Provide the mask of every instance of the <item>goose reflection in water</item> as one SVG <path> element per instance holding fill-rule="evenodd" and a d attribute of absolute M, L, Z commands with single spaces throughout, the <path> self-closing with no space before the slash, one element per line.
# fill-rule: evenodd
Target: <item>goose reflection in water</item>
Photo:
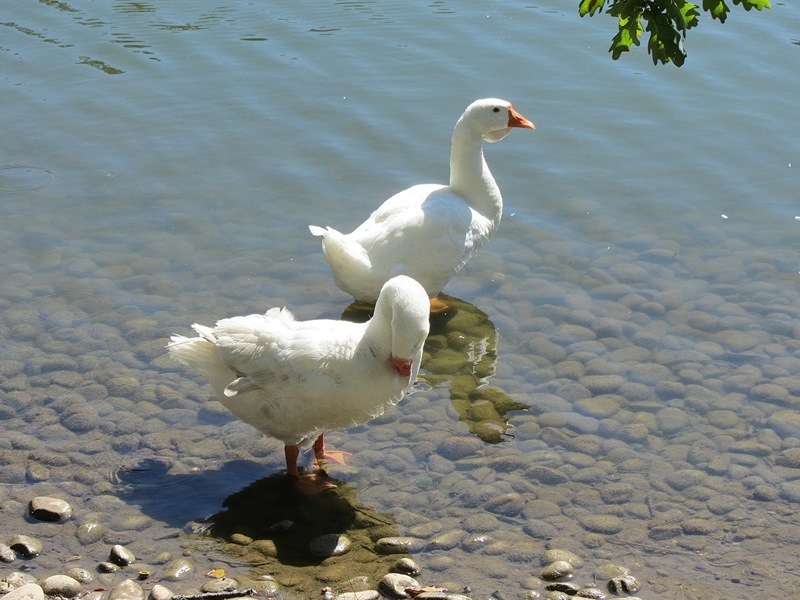
<path fill-rule="evenodd" d="M 500 388 L 489 386 L 489 380 L 496 374 L 498 334 L 495 326 L 487 314 L 469 302 L 440 293 L 437 298 L 448 307 L 445 311 L 431 315 L 430 332 L 425 344 L 420 372 L 418 379 L 434 388 L 449 387 L 451 402 L 461 421 L 466 424 L 470 432 L 486 443 L 497 444 L 512 438 L 512 426 L 508 421 L 514 411 L 525 410 L 531 407 L 511 397 Z M 342 314 L 343 320 L 362 321 L 369 318 L 369 305 L 355 301 Z"/>

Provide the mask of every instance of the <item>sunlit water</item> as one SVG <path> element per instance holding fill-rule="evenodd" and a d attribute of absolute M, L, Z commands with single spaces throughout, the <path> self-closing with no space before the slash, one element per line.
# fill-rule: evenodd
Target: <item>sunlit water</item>
<path fill-rule="evenodd" d="M 538 130 L 517 131 L 485 152 L 507 202 L 499 233 L 447 288 L 459 314 L 432 327 L 424 386 L 378 422 L 330 436 L 330 443 L 354 453 L 347 466 L 333 468 L 341 490 L 334 503 L 307 509 L 330 516 L 364 550 L 326 561 L 298 559 L 298 536 L 265 560 L 228 544 L 193 550 L 199 571 L 223 564 L 232 574 L 274 574 L 286 594 L 310 595 L 326 584 L 340 591 L 369 585 L 349 578 L 384 574 L 395 558 L 372 552 L 378 536 L 413 536 L 424 583 L 514 598 L 535 587 L 545 548 L 564 547 L 584 558 L 575 580 L 586 584 L 605 561 L 627 566 L 642 583 L 641 597 L 790 597 L 798 588 L 800 481 L 800 242 L 800 120 L 800 7 L 784 2 L 760 14 L 736 9 L 724 27 L 706 20 L 689 35 L 686 66 L 654 68 L 643 50 L 614 63 L 606 53 L 614 21 L 606 16 L 580 20 L 572 3 L 444 2 L 218 3 L 94 2 L 6 2 L 0 22 L 1 149 L 0 154 L 0 405 L 5 425 L 0 433 L 3 529 L 44 538 L 46 552 L 24 566 L 38 576 L 106 560 L 110 543 L 128 543 L 155 575 L 162 550 L 176 556 L 197 542 L 185 532 L 268 537 L 268 526 L 297 512 L 270 477 L 282 469 L 282 449 L 225 413 L 202 380 L 165 359 L 164 345 L 170 332 L 186 333 L 190 324 L 287 305 L 301 318 L 340 317 L 350 300 L 335 287 L 309 223 L 351 230 L 385 197 L 414 183 L 446 181 L 451 128 L 467 103 L 484 96 L 506 97 Z M 26 502 L 37 493 L 68 497 L 76 512 L 69 525 L 40 524 L 24 520 Z M 168 474 L 121 482 L 108 475 L 150 453 L 173 462 Z M 102 540 L 82 545 L 74 529 L 91 520 L 109 528 Z"/>

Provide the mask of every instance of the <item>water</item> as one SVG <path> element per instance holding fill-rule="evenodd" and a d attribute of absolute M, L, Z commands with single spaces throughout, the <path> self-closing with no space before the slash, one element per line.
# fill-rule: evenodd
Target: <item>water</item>
<path fill-rule="evenodd" d="M 176 555 L 196 542 L 177 534 L 239 497 L 215 531 L 259 533 L 282 513 L 252 514 L 282 465 L 281 448 L 228 417 L 203 382 L 164 358 L 165 338 L 196 323 L 287 304 L 300 318 L 339 317 L 350 300 L 335 287 L 309 222 L 349 230 L 383 199 L 412 183 L 446 181 L 451 126 L 475 97 L 502 96 L 538 125 L 535 132 L 517 131 L 485 152 L 507 204 L 499 233 L 445 290 L 459 300 L 461 321 L 435 325 L 424 388 L 378 422 L 329 438 L 355 455 L 334 473 L 354 511 L 371 515 L 349 533 L 367 547 L 380 534 L 414 535 L 425 544 L 414 552 L 427 583 L 522 598 L 546 547 L 565 546 L 585 559 L 576 579 L 585 583 L 606 560 L 626 564 L 643 583 L 642 597 L 790 596 L 798 586 L 797 539 L 800 374 L 798 309 L 800 124 L 797 118 L 800 8 L 783 2 L 762 13 L 735 10 L 725 26 L 707 21 L 689 35 L 686 66 L 654 68 L 643 51 L 613 62 L 606 53 L 614 21 L 604 16 L 582 20 L 564 3 L 337 2 L 333 3 L 99 3 L 16 2 L 3 9 L 0 49 L 2 97 L 0 335 L 4 522 L 53 542 L 29 567 L 37 574 L 53 573 L 67 556 L 83 555 L 88 567 L 107 556 L 106 542 L 130 543 L 145 563 L 157 563 L 147 539 Z M 254 567 L 277 575 L 287 592 L 302 594 L 363 574 L 378 578 L 394 559 L 367 551 L 356 559 Z M 78 524 L 95 518 L 112 530 L 101 542 L 83 547 L 70 529 L 23 522 L 24 504 L 38 492 L 70 497 Z M 175 462 L 166 479 L 131 490 L 110 481 L 107 473 L 142 453 L 166 456 Z M 218 560 L 246 573 L 254 558 L 214 545 L 195 555 L 199 571 Z"/>

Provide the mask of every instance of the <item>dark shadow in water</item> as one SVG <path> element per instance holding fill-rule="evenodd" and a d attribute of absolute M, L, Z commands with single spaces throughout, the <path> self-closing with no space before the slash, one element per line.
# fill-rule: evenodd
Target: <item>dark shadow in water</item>
<path fill-rule="evenodd" d="M 131 458 L 114 476 L 120 487 L 120 496 L 150 516 L 195 535 L 201 540 L 214 542 L 219 550 L 250 565 L 255 575 L 275 574 L 281 582 L 307 597 L 318 595 L 320 581 L 339 581 L 342 573 L 357 573 L 376 582 L 390 570 L 391 566 L 404 552 L 400 548 L 385 556 L 376 551 L 376 540 L 400 536 L 393 514 L 379 512 L 356 501 L 357 490 L 345 482 L 330 479 L 337 487 L 312 497 L 303 496 L 294 491 L 285 475 L 273 475 L 252 480 L 265 472 L 256 462 L 242 460 L 225 463 L 220 470 L 174 475 L 169 473 L 171 462 L 167 457 L 150 457 Z M 339 556 L 331 551 L 341 540 L 345 535 L 349 549 Z M 209 510 L 206 515 L 198 518 L 198 511 Z"/>
<path fill-rule="evenodd" d="M 471 432 L 485 442 L 494 444 L 502 442 L 512 437 L 508 420 L 511 412 L 528 409 L 529 405 L 516 401 L 499 388 L 488 386 L 489 379 L 496 373 L 498 333 L 494 324 L 485 313 L 471 303 L 440 293 L 438 297 L 448 307 L 445 311 L 431 316 L 431 330 L 427 339 L 419 379 L 433 387 L 449 387 L 451 402 L 458 413 L 460 420 L 466 424 Z M 362 322 L 371 316 L 371 306 L 356 302 L 346 308 L 341 319 Z"/>

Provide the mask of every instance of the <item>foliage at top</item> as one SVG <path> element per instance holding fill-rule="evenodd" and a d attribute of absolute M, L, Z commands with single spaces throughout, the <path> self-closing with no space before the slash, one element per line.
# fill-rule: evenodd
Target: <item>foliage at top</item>
<path fill-rule="evenodd" d="M 687 30 L 697 26 L 699 22 L 699 14 L 698 5 L 682 0 L 579 0 L 579 16 L 593 16 L 597 13 L 604 12 L 618 20 L 618 32 L 614 37 L 609 51 L 615 61 L 624 52 L 630 51 L 632 45 L 640 46 L 640 38 L 645 30 L 648 34 L 647 48 L 654 64 L 671 62 L 679 67 L 683 64 L 687 54 L 683 45 Z M 702 10 L 710 14 L 712 18 L 724 23 L 730 11 L 728 3 L 724 0 L 702 0 Z M 770 0 L 727 0 L 734 5 L 739 5 L 747 11 L 754 8 L 760 10 L 771 7 Z"/>

